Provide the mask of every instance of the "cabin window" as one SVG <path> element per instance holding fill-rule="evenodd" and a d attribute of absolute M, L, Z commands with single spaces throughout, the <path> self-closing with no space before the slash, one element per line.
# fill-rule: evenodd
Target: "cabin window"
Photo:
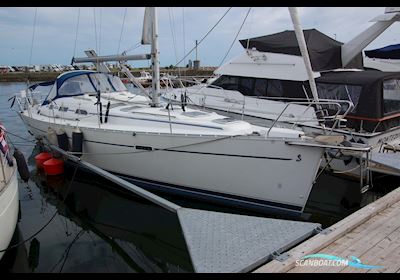
<path fill-rule="evenodd" d="M 136 149 L 139 150 L 144 150 L 151 151 L 154 149 L 152 147 L 148 146 L 138 146 L 137 144 Z"/>
<path fill-rule="evenodd" d="M 107 93 L 115 91 L 113 87 L 109 81 L 107 75 L 100 73 L 95 73 L 89 75 L 92 82 L 97 91 L 104 92 L 102 93 Z"/>
<path fill-rule="evenodd" d="M 353 85 L 335 84 L 317 83 L 317 90 L 319 98 L 323 99 L 338 100 L 346 100 L 352 102 L 354 105 L 354 109 L 350 112 L 355 112 L 358 104 L 362 88 L 361 86 Z M 348 108 L 347 103 L 340 103 L 341 107 L 340 114 L 344 113 Z M 333 105 L 326 105 L 326 107 L 335 111 L 337 110 L 337 106 Z"/>
<path fill-rule="evenodd" d="M 112 85 L 118 93 L 119 92 L 128 91 L 124 84 L 122 82 L 120 78 L 116 76 L 109 75 L 109 78 Z"/>
<path fill-rule="evenodd" d="M 384 81 L 383 86 L 383 102 L 384 114 L 388 114 L 400 111 L 400 80 L 396 79 L 390 79 L 392 80 L 388 80 Z"/>
<path fill-rule="evenodd" d="M 267 96 L 272 97 L 283 97 L 283 91 L 281 81 L 277 80 L 268 80 Z"/>
<path fill-rule="evenodd" d="M 254 87 L 254 95 L 257 96 L 267 96 L 267 94 L 268 80 L 264 79 L 256 79 Z"/>
<path fill-rule="evenodd" d="M 86 110 L 78 109 L 76 109 L 75 114 L 87 115 L 88 114 Z"/>
<path fill-rule="evenodd" d="M 231 76 L 227 76 L 223 75 L 213 82 L 211 86 L 220 87 L 227 90 L 236 90 L 246 96 L 273 97 L 283 97 L 283 89 L 281 81 L 277 80 L 271 80 L 260 78 L 243 77 Z"/>
<path fill-rule="evenodd" d="M 59 107 L 59 111 L 66 112 L 68 111 L 68 107 L 61 107 L 63 106 Z"/>
<path fill-rule="evenodd" d="M 64 82 L 61 86 L 58 91 L 58 95 L 61 96 L 72 96 L 87 93 L 94 93 L 95 91 L 88 78 L 87 75 L 81 75 L 74 77 L 70 78 Z"/>
<path fill-rule="evenodd" d="M 226 76 L 224 75 L 220 77 L 217 80 L 212 83 L 212 86 L 219 87 L 220 87 L 226 90 L 238 90 L 238 77 L 232 76 Z"/>
<path fill-rule="evenodd" d="M 238 91 L 244 95 L 249 96 L 254 95 L 254 86 L 255 78 L 241 77 L 240 76 L 239 81 Z"/>
<path fill-rule="evenodd" d="M 52 87 L 53 87 L 54 83 L 46 85 L 43 86 L 39 85 L 34 88 L 35 89 L 30 92 L 35 95 L 34 96 L 34 97 L 41 101 L 45 100 L 47 96 L 48 96 L 51 91 Z"/>
<path fill-rule="evenodd" d="M 271 80 L 267 79 L 257 78 L 255 81 L 254 90 L 254 94 L 252 94 L 256 96 L 273 97 L 283 97 L 283 90 L 282 86 L 281 81 L 277 80 Z"/>

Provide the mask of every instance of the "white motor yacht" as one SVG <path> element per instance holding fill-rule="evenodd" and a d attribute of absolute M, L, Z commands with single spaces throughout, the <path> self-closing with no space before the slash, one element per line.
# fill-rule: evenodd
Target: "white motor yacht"
<path fill-rule="evenodd" d="M 312 67 L 312 77 L 315 81 L 319 102 L 314 98 L 309 84 L 310 78 L 306 70 L 305 63 L 301 55 L 298 42 L 294 31 L 286 31 L 270 35 L 241 40 L 239 41 L 245 49 L 243 53 L 217 69 L 213 73 L 219 77 L 211 83 L 204 83 L 185 88 L 170 89 L 162 94 L 164 98 L 172 102 L 181 103 L 183 94 L 189 104 L 235 118 L 245 120 L 255 124 L 268 126 L 277 121 L 284 127 L 298 126 L 308 135 L 342 135 L 348 143 L 360 143 L 373 147 L 376 152 L 389 151 L 400 151 L 400 72 L 387 72 L 364 70 L 361 50 L 388 27 L 400 18 L 399 8 L 387 8 L 384 15 L 379 16 L 375 19 L 376 23 L 349 42 L 344 44 L 333 39 L 315 29 L 303 30 Z M 337 155 L 329 154 L 323 162 L 321 167 L 359 178 L 360 174 L 360 159 L 362 155 Z"/>

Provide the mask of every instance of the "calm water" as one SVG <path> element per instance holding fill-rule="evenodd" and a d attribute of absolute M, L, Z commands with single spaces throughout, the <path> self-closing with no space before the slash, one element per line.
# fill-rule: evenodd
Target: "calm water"
<path fill-rule="evenodd" d="M 46 176 L 35 168 L 34 156 L 41 151 L 34 144 L 10 135 L 13 144 L 24 153 L 31 171 L 31 179 L 26 183 L 21 181 L 19 186 L 20 198 L 20 218 L 12 243 L 16 244 L 29 238 L 50 221 L 50 223 L 31 240 L 7 253 L 0 262 L 0 271 L 21 272 L 191 272 L 193 269 L 177 217 L 173 214 L 126 191 L 105 179 L 78 169 L 74 177 L 75 166 L 66 165 L 66 173 L 62 176 Z M 322 175 L 313 189 L 303 219 L 320 223 L 325 227 L 334 223 L 391 190 L 397 183 L 385 176 L 376 177 L 373 190 L 361 196 L 358 182 L 352 182 L 328 175 Z M 0 83 L 0 121 L 14 134 L 33 140 L 15 111 L 17 104 L 10 110 L 11 102 L 7 101 L 13 94 L 25 88 L 25 83 Z M 273 215 L 268 215 L 206 204 L 200 202 L 162 195 L 175 203 L 185 207 L 269 217 L 278 217 Z"/>

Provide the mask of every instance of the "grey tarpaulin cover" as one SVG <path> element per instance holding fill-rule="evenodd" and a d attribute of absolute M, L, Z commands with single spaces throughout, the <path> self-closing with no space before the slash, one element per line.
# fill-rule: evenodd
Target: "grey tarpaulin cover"
<path fill-rule="evenodd" d="M 344 44 L 335 40 L 315 29 L 310 29 L 306 30 L 303 30 L 313 70 L 316 71 L 330 70 L 339 68 L 343 68 L 341 58 L 341 46 Z M 286 31 L 264 36 L 240 40 L 240 42 L 244 48 L 255 48 L 259 51 L 294 55 L 301 56 L 300 51 L 296 37 L 295 32 L 291 30 L 286 30 Z M 344 68 L 363 68 L 362 54 L 360 53 Z"/>

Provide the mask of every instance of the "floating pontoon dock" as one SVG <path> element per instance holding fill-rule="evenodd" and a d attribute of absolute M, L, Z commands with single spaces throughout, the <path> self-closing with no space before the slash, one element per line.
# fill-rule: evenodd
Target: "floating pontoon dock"
<path fill-rule="evenodd" d="M 281 256 L 280 260 L 276 259 L 253 271 L 258 273 L 263 272 L 267 273 L 286 272 L 344 272 L 356 272 L 360 273 L 371 272 L 400 272 L 400 187 L 380 198 L 374 202 L 366 206 L 297 246 Z M 360 259 L 364 265 L 383 266 L 383 268 L 364 269 L 347 266 L 296 266 L 296 260 L 300 260 L 304 256 L 316 253 L 334 255 L 346 259 L 350 256 L 354 256 Z"/>

